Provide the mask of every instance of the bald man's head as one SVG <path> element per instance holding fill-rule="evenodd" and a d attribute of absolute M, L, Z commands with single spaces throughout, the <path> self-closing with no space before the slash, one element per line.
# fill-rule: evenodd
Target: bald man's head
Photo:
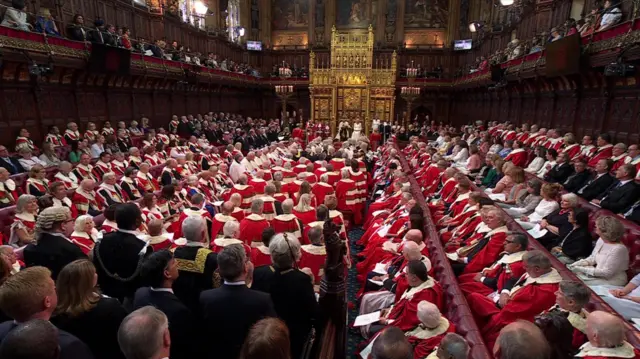
<path fill-rule="evenodd" d="M 445 335 L 440 344 L 436 353 L 438 359 L 468 359 L 470 349 L 468 344 L 464 338 L 458 334 L 454 333 L 449 333 Z"/>
<path fill-rule="evenodd" d="M 375 359 L 413 359 L 413 349 L 402 331 L 396 327 L 389 327 L 383 331 L 374 342 L 371 353 L 370 358 Z"/>
<path fill-rule="evenodd" d="M 551 354 L 550 346 L 541 330 L 533 323 L 526 321 L 517 321 L 506 326 L 502 329 L 496 342 L 493 349 L 495 359 L 549 359 Z"/>
<path fill-rule="evenodd" d="M 601 311 L 595 311 L 588 314 L 586 332 L 589 342 L 596 347 L 615 347 L 621 345 L 625 338 L 625 330 L 624 325 L 620 318 L 609 313 Z"/>
<path fill-rule="evenodd" d="M 420 230 L 416 229 L 411 229 L 406 233 L 405 238 L 407 241 L 411 241 L 417 243 L 417 244 L 421 244 L 423 239 L 422 233 Z"/>
<path fill-rule="evenodd" d="M 409 241 L 404 244 L 403 249 L 403 254 L 406 260 L 410 261 L 413 260 L 417 260 L 421 259 L 422 255 L 420 251 L 419 247 L 417 243 L 412 241 Z"/>
<path fill-rule="evenodd" d="M 221 208 L 222 213 L 225 215 L 230 215 L 233 211 L 234 207 L 234 203 L 230 201 L 225 201 L 227 202 L 224 202 Z"/>

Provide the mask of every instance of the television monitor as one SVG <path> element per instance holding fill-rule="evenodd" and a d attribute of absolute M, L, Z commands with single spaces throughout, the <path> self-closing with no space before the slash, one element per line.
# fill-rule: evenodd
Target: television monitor
<path fill-rule="evenodd" d="M 246 46 L 247 44 L 247 50 L 254 51 L 262 51 L 262 42 L 260 41 L 247 41 Z"/>
<path fill-rule="evenodd" d="M 472 48 L 472 39 L 466 39 L 464 40 L 455 40 L 454 43 L 454 50 L 456 51 L 467 50 L 471 50 Z"/>

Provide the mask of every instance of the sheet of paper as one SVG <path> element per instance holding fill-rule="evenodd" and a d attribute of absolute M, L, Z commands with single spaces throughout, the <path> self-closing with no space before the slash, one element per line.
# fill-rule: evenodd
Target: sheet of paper
<path fill-rule="evenodd" d="M 379 321 L 381 313 L 381 311 L 377 311 L 372 313 L 361 315 L 357 317 L 356 317 L 355 321 L 353 325 L 354 327 L 358 327 L 363 326 L 374 323 Z"/>
<path fill-rule="evenodd" d="M 489 197 L 493 200 L 505 201 L 506 197 L 505 194 L 501 193 L 497 194 L 490 194 Z"/>
<path fill-rule="evenodd" d="M 366 359 L 368 359 L 370 354 L 371 354 L 373 346 L 373 344 L 378 337 L 380 333 L 378 333 L 360 353 L 361 358 Z"/>
<path fill-rule="evenodd" d="M 377 232 L 378 235 L 382 237 L 385 237 L 387 235 L 389 228 L 390 230 L 391 225 L 384 225 L 384 226 L 380 228 Z"/>
<path fill-rule="evenodd" d="M 533 237 L 537 239 L 541 238 L 542 237 L 547 234 L 548 231 L 545 229 L 541 229 L 539 224 L 536 224 L 533 229 L 528 230 L 528 233 Z"/>
<path fill-rule="evenodd" d="M 225 202 L 221 201 L 215 201 L 217 202 L 213 202 L 213 206 L 219 207 L 220 206 Z"/>
<path fill-rule="evenodd" d="M 459 258 L 457 251 L 452 253 L 446 253 L 446 255 L 449 259 L 453 261 L 457 261 Z"/>
<path fill-rule="evenodd" d="M 369 279 L 369 283 L 370 282 L 379 286 L 383 286 L 383 281 L 378 281 L 371 279 Z"/>
<path fill-rule="evenodd" d="M 374 268 L 373 271 L 375 273 L 381 274 L 383 275 L 387 274 L 387 272 L 385 268 L 385 265 L 381 263 L 377 263 Z"/>

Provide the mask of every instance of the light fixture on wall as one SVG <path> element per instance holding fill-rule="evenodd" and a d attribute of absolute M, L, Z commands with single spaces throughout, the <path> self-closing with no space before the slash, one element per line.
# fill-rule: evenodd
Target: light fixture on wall
<path fill-rule="evenodd" d="M 196 1 L 194 4 L 194 9 L 196 13 L 197 14 L 201 16 L 205 15 L 208 11 L 208 7 L 201 1 Z"/>
<path fill-rule="evenodd" d="M 484 27 L 484 23 L 482 22 L 471 22 L 469 25 L 469 30 L 471 33 L 475 33 L 479 31 Z M 510 0 L 505 0 L 508 1 Z"/>
<path fill-rule="evenodd" d="M 500 0 L 501 5 L 504 6 L 508 6 L 513 5 L 515 1 L 513 0 Z"/>

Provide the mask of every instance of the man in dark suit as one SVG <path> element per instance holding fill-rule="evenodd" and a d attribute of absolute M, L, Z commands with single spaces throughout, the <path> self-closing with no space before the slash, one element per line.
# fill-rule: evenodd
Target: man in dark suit
<path fill-rule="evenodd" d="M 239 354 L 247 333 L 253 324 L 266 317 L 275 317 L 276 315 L 273 304 L 268 294 L 252 290 L 247 287 L 245 281 L 253 266 L 248 260 L 245 250 L 241 244 L 226 246 L 218 255 L 219 272 L 225 283 L 219 288 L 205 291 L 200 295 L 201 315 L 201 330 L 202 338 L 206 338 L 205 358 L 236 359 Z"/>
<path fill-rule="evenodd" d="M 12 276 L 0 287 L 0 310 L 15 320 L 0 324 L 0 342 L 5 346 L 4 341 L 12 331 L 18 330 L 17 335 L 21 335 L 20 331 L 32 320 L 37 319 L 48 321 L 55 309 L 57 298 L 55 284 L 48 269 L 44 267 L 32 267 L 23 270 Z M 59 347 L 59 359 L 91 359 L 95 357 L 88 347 L 76 337 L 62 330 L 58 330 L 57 337 L 57 343 Z M 39 337 L 32 337 L 27 339 L 35 347 L 37 342 L 45 338 Z M 30 299 L 25 302 L 25 298 Z"/>
<path fill-rule="evenodd" d="M 614 184 L 602 195 L 597 199 L 595 199 L 591 202 L 603 208 L 611 211 L 616 214 L 623 213 L 639 199 L 640 195 L 640 187 L 635 183 L 634 179 L 636 175 L 636 166 L 629 164 L 625 164 L 616 170 L 616 178 L 619 180 Z"/>
<path fill-rule="evenodd" d="M 187 241 L 187 245 L 176 248 L 174 254 L 180 275 L 173 285 L 173 289 L 176 295 L 191 311 L 194 315 L 198 314 L 200 309 L 199 302 L 200 292 L 218 287 L 221 281 L 219 275 L 215 272 L 218 266 L 217 261 L 217 255 L 207 248 L 207 233 L 209 233 L 205 220 L 199 216 L 190 216 L 185 219 L 182 224 L 182 235 Z"/>
<path fill-rule="evenodd" d="M 564 153 L 559 153 L 556 159 L 556 165 L 545 175 L 544 180 L 548 182 L 555 183 L 564 183 L 573 172 L 574 170 L 573 166 L 567 162 L 567 155 Z"/>
<path fill-rule="evenodd" d="M 0 166 L 8 170 L 11 176 L 20 173 L 26 172 L 25 170 L 16 158 L 9 157 L 9 152 L 5 146 L 0 145 Z"/>
<path fill-rule="evenodd" d="M 106 295 L 122 301 L 126 298 L 132 300 L 135 292 L 140 286 L 139 266 L 145 257 L 154 250 L 145 241 L 139 238 L 136 230 L 142 223 L 141 211 L 135 203 L 127 203 L 118 206 L 115 215 L 118 230 L 105 235 L 101 241 L 97 242 L 93 250 L 93 260 L 98 276 L 98 282 L 102 291 Z"/>
<path fill-rule="evenodd" d="M 610 170 L 613 164 L 613 162 L 609 159 L 603 159 L 598 161 L 595 167 L 595 174 L 584 186 L 576 191 L 576 194 L 588 201 L 590 201 L 599 197 L 612 185 L 616 178 L 610 175 Z"/>
<path fill-rule="evenodd" d="M 587 170 L 587 166 L 586 161 L 582 160 L 576 160 L 573 165 L 575 173 L 568 177 L 568 178 L 563 185 L 566 191 L 575 193 L 587 184 L 590 179 L 590 174 Z"/>
<path fill-rule="evenodd" d="M 0 346 L 0 357 L 5 358 L 27 358 L 50 359 L 58 359 L 60 352 L 58 341 L 59 332 L 57 328 L 48 321 L 40 319 L 34 319 L 18 325 L 5 337 Z"/>
<path fill-rule="evenodd" d="M 636 203 L 625 212 L 624 217 L 626 219 L 635 222 L 636 224 L 640 224 L 640 201 L 637 201 Z"/>
<path fill-rule="evenodd" d="M 139 288 L 136 292 L 133 302 L 133 308 L 136 309 L 151 305 L 163 312 L 168 317 L 171 342 L 171 358 L 192 358 L 198 354 L 194 351 L 193 341 L 195 329 L 195 321 L 191 312 L 178 298 L 173 292 L 172 287 L 174 282 L 179 276 L 178 265 L 172 253 L 167 250 L 152 253 L 144 262 L 140 270 L 142 280 L 147 287 Z"/>

